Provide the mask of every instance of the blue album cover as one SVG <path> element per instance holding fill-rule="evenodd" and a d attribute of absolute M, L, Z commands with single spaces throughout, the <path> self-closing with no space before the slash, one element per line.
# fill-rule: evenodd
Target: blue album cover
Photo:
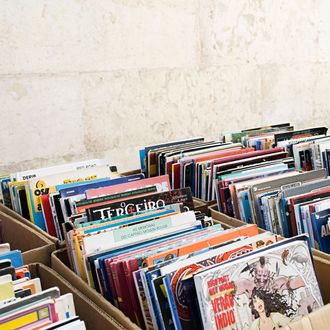
<path fill-rule="evenodd" d="M 3 202 L 5 205 L 6 206 L 12 209 L 12 205 L 10 195 L 9 183 L 11 182 L 10 177 L 5 177 L 7 178 L 4 178 L 0 181 L 2 194 L 3 198 Z"/>
<path fill-rule="evenodd" d="M 159 269 L 153 269 L 155 270 L 145 272 L 144 275 L 146 279 L 147 285 L 147 286 L 152 304 L 154 313 L 157 321 L 158 328 L 162 330 L 165 330 L 164 322 L 163 321 L 161 311 L 161 307 L 158 301 L 157 296 L 156 289 L 154 285 L 153 284 L 153 280 L 155 280 L 161 275 Z"/>
<path fill-rule="evenodd" d="M 290 233 L 289 225 L 288 224 L 288 219 L 286 209 L 286 207 L 288 203 L 288 199 L 286 198 L 281 198 L 279 205 L 279 206 L 281 210 L 281 215 L 283 232 L 283 236 L 287 238 L 291 236 Z"/>
<path fill-rule="evenodd" d="M 142 147 L 139 151 L 140 164 L 141 172 L 146 173 L 146 158 L 145 149 L 143 148 Z"/>
<path fill-rule="evenodd" d="M 23 266 L 23 262 L 22 255 L 21 251 L 17 250 L 13 250 L 2 254 L 0 254 L 0 260 L 10 259 L 8 260 L 10 260 L 13 267 L 16 268 Z"/>
<path fill-rule="evenodd" d="M 247 190 L 243 190 L 241 193 L 241 197 L 242 205 L 244 212 L 244 216 L 246 223 L 252 224 L 253 223 L 252 219 L 252 215 L 251 210 L 249 199 L 249 191 Z"/>
<path fill-rule="evenodd" d="M 108 178 L 102 178 L 98 179 L 85 181 L 76 182 L 68 184 L 61 184 L 56 186 L 57 190 L 63 198 L 70 197 L 74 195 L 76 195 L 75 190 L 76 187 L 82 186 L 90 184 L 100 183 L 111 180 Z"/>
<path fill-rule="evenodd" d="M 141 172 L 140 174 L 136 174 L 125 177 L 121 177 L 112 179 L 106 178 L 90 181 L 87 184 L 86 181 L 79 185 L 72 187 L 62 189 L 59 191 L 62 198 L 73 197 L 71 196 L 83 194 L 88 190 L 91 189 L 96 189 L 98 188 L 111 186 L 119 184 L 125 183 L 142 179 L 144 179 L 144 176 Z"/>
<path fill-rule="evenodd" d="M 326 253 L 330 253 L 330 209 L 325 209 L 327 210 L 319 211 L 321 212 L 312 213 L 312 221 L 316 234 L 319 245 L 321 251 Z"/>
<path fill-rule="evenodd" d="M 176 329 L 182 329 L 181 326 L 179 315 L 177 309 L 177 308 L 174 297 L 172 293 L 171 286 L 171 282 L 170 277 L 169 275 L 165 275 L 163 278 L 163 283 L 165 287 L 166 295 L 167 293 L 167 298 L 170 308 L 172 316 L 172 320 Z"/>

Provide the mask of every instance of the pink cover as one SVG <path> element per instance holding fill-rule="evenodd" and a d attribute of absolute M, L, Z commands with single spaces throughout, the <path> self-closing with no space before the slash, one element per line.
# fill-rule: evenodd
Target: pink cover
<path fill-rule="evenodd" d="M 168 175 L 159 176 L 140 180 L 139 180 L 111 186 L 94 189 L 86 190 L 86 198 L 89 199 L 106 195 L 110 195 L 136 189 L 144 188 L 150 186 L 157 186 L 157 192 L 170 191 L 171 188 Z"/>

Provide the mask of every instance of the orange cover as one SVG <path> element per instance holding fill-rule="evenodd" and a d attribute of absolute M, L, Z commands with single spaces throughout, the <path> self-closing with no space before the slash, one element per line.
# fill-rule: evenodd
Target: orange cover
<path fill-rule="evenodd" d="M 152 256 L 146 259 L 146 267 L 150 266 L 160 261 L 166 260 L 171 258 L 175 258 L 198 251 L 211 246 L 215 246 L 230 240 L 243 236 L 249 237 L 254 236 L 258 234 L 258 227 L 254 224 L 250 224 L 252 225 L 248 225 L 223 231 L 217 236 L 211 238 L 207 238 L 202 241 L 186 245 L 181 247 L 166 251 L 154 256 Z"/>

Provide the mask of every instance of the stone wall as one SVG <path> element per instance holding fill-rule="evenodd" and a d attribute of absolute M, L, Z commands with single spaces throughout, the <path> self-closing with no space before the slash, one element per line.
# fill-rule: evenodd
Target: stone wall
<path fill-rule="evenodd" d="M 122 171 L 138 168 L 138 147 L 158 142 L 199 135 L 215 139 L 223 132 L 259 125 L 289 121 L 299 128 L 318 125 L 330 125 L 330 20 L 330 1 L 324 0 L 124 0 L 0 0 L 0 107 L 1 111 L 0 150 L 0 173 L 21 169 L 95 157 L 106 157 Z"/>

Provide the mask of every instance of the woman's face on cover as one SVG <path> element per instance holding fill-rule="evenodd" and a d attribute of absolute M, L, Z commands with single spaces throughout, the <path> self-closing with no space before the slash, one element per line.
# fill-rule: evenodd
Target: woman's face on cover
<path fill-rule="evenodd" d="M 256 296 L 256 297 L 253 298 L 253 302 L 254 308 L 259 314 L 265 311 L 265 307 L 264 302 L 263 300 Z"/>

